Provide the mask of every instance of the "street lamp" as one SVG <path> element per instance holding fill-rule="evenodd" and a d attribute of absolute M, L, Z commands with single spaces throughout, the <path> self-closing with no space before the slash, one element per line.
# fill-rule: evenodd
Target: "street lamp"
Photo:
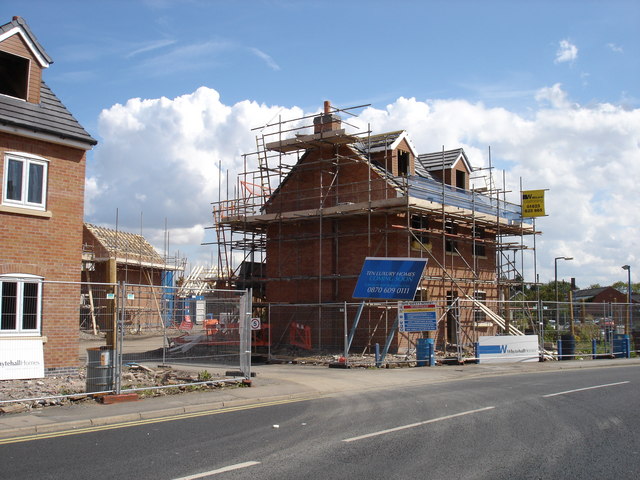
<path fill-rule="evenodd" d="M 556 313 L 556 328 L 559 328 L 559 308 L 558 301 L 559 303 L 558 292 L 557 268 L 557 260 L 567 260 L 565 261 L 573 260 L 573 257 L 567 257 L 563 256 L 561 257 L 555 257 L 554 262 L 554 273 L 555 271 L 554 279 L 555 291 Z"/>
<path fill-rule="evenodd" d="M 631 298 L 632 294 L 631 273 L 631 269 L 630 265 L 624 265 L 620 268 L 627 271 L 628 275 L 628 279 L 627 304 L 628 302 L 627 311 L 627 324 L 625 330 L 626 335 L 630 335 L 631 318 L 632 312 Z"/>

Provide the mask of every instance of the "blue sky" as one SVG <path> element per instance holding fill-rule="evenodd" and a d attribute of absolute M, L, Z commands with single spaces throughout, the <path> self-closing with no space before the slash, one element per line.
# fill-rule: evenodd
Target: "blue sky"
<path fill-rule="evenodd" d="M 20 14 L 54 61 L 44 79 L 100 144 L 88 157 L 87 221 L 112 224 L 116 207 L 123 225 L 136 232 L 144 211 L 146 236 L 160 240 L 165 218 L 174 230 L 175 247 L 186 251 L 194 264 L 211 259 L 210 247 L 199 247 L 210 219 L 210 202 L 217 199 L 217 162 L 234 173 L 240 154 L 255 145 L 250 129 L 278 115 L 298 115 L 316 112 L 326 98 L 339 107 L 372 104 L 362 115 L 377 131 L 407 129 L 421 153 L 463 146 L 477 167 L 487 163 L 486 152 L 491 145 L 494 164 L 504 169 L 513 186 L 522 178 L 526 188 L 549 188 L 549 216 L 537 223 L 544 233 L 538 245 L 538 271 L 543 282 L 552 278 L 554 256 L 573 256 L 576 260 L 563 266 L 565 276 L 575 276 L 580 286 L 624 280 L 623 263 L 640 272 L 639 196 L 631 179 L 639 179 L 640 105 L 640 1 L 533 1 L 234 1 L 230 0 L 68 1 L 2 0 L 5 22 Z M 179 147 L 159 148 L 168 138 Z M 193 125 L 194 112 L 206 120 Z M 192 214 L 182 215 L 179 208 L 188 208 Z M 154 194 L 159 185 L 164 197 Z M 178 187 L 175 178 L 186 179 Z"/>
<path fill-rule="evenodd" d="M 150 98 L 188 94 L 203 85 L 216 88 L 227 105 L 249 98 L 260 103 L 298 106 L 312 111 L 325 97 L 340 105 L 373 104 L 383 106 L 401 96 L 420 98 L 458 98 L 524 111 L 532 107 L 532 93 L 543 86 L 561 83 L 581 105 L 605 101 L 637 106 L 640 101 L 637 94 L 640 65 L 638 58 L 640 3 L 632 1 L 555 0 L 551 1 L 235 1 L 231 0 L 85 1 L 3 1 L 6 16 L 22 15 L 56 62 L 46 79 L 88 129 L 94 128 L 100 110 L 133 97 Z M 553 62 L 563 39 L 580 48 L 576 60 Z"/>

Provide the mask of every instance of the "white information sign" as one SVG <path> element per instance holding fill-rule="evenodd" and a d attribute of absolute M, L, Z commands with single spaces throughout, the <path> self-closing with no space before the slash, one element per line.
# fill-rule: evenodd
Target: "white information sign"
<path fill-rule="evenodd" d="M 250 326 L 251 324 L 251 330 L 260 330 L 261 328 L 261 322 L 260 318 L 252 318 L 251 321 Z"/>
<path fill-rule="evenodd" d="M 481 336 L 478 340 L 478 356 L 481 363 L 500 363 L 535 362 L 539 361 L 539 356 L 538 337 L 535 335 L 525 335 L 523 336 Z"/>
<path fill-rule="evenodd" d="M 34 339 L 0 339 L 0 380 L 44 378 L 44 371 L 43 344 L 41 339 L 36 338 Z"/>

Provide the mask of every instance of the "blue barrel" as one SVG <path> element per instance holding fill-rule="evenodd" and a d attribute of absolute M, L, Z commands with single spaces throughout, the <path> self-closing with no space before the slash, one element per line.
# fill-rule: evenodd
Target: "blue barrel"
<path fill-rule="evenodd" d="M 562 334 L 561 337 L 561 341 L 558 342 L 559 349 L 560 360 L 575 360 L 575 352 L 576 344 L 575 337 L 570 334 Z"/>
<path fill-rule="evenodd" d="M 615 358 L 630 358 L 630 340 L 629 335 L 615 334 L 613 340 L 613 349 Z"/>
<path fill-rule="evenodd" d="M 416 348 L 416 352 L 417 366 L 422 367 L 427 365 L 427 360 L 429 357 L 430 350 L 429 339 L 425 338 L 417 339 Z"/>

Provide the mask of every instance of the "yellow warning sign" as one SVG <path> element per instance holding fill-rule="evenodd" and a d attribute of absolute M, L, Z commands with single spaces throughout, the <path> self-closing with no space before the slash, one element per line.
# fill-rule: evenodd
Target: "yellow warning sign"
<path fill-rule="evenodd" d="M 529 190 L 527 191 L 522 191 L 522 217 L 532 217 L 545 216 L 544 194 L 545 190 Z"/>

